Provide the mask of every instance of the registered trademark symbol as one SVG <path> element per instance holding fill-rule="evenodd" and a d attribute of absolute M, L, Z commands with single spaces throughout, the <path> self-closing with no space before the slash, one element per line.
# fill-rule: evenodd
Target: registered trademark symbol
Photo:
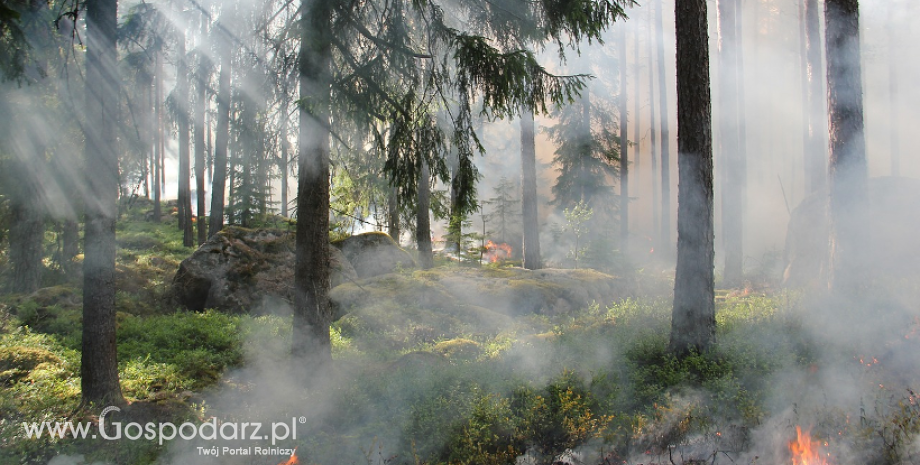
<path fill-rule="evenodd" d="M 307 418 L 305 416 L 301 416 L 300 418 L 299 416 L 299 423 L 304 424 L 307 422 Z"/>

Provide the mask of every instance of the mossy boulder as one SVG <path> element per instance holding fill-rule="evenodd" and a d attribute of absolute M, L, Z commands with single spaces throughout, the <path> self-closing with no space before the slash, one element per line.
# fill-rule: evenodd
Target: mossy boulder
<path fill-rule="evenodd" d="M 22 379 L 28 376 L 34 369 L 51 365 L 59 365 L 63 362 L 58 356 L 47 350 L 39 348 L 20 346 L 12 346 L 8 347 L 0 347 L 0 383 L 11 383 Z"/>
<path fill-rule="evenodd" d="M 534 315 L 564 315 L 576 312 L 595 303 L 604 306 L 630 295 L 628 283 L 622 279 L 591 270 L 539 270 L 509 269 L 495 270 L 449 267 L 406 273 L 393 273 L 342 285 L 332 290 L 330 297 L 336 304 L 342 334 L 360 344 L 367 339 L 386 339 L 396 351 L 428 344 L 441 344 L 432 349 L 449 359 L 477 358 L 482 350 L 462 342 L 467 335 L 495 336 L 505 331 L 512 331 L 522 321 L 521 316 Z"/>
<path fill-rule="evenodd" d="M 74 288 L 67 286 L 60 285 L 39 289 L 27 297 L 22 301 L 32 301 L 39 307 L 48 307 L 56 305 L 62 307 L 76 307 L 82 305 L 82 299 Z"/>
<path fill-rule="evenodd" d="M 332 245 L 341 251 L 352 265 L 360 278 L 369 278 L 393 272 L 399 269 L 411 269 L 416 267 L 415 261 L 410 254 L 403 250 L 387 233 L 377 232 L 370 232 L 353 236 L 333 242 Z"/>
<path fill-rule="evenodd" d="M 593 303 L 604 304 L 625 296 L 626 286 L 621 279 L 593 270 L 570 270 L 560 269 L 528 270 L 515 268 L 493 272 L 480 272 L 468 269 L 449 272 L 438 270 L 426 273 L 427 277 L 441 285 L 457 299 L 507 315 L 538 314 L 552 315 L 563 314 L 589 306 Z"/>
<path fill-rule="evenodd" d="M 188 258 L 181 262 L 172 284 L 173 293 L 178 303 L 192 310 L 202 310 L 209 308 L 233 312 L 277 313 L 279 309 L 288 307 L 293 300 L 293 272 L 295 245 L 293 232 L 276 229 L 250 229 L 238 227 L 227 227 L 203 244 Z M 330 250 L 331 283 L 333 287 L 358 278 L 354 269 L 342 253 L 332 246 Z"/>
<path fill-rule="evenodd" d="M 432 352 L 443 356 L 452 361 L 471 361 L 476 359 L 481 355 L 482 351 L 481 345 L 477 342 L 469 339 L 461 338 L 457 338 L 451 340 L 443 341 L 437 344 L 432 348 Z"/>

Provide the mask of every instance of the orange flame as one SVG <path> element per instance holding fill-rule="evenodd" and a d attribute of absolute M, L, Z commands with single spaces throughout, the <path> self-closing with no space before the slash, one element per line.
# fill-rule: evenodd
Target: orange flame
<path fill-rule="evenodd" d="M 512 254 L 512 247 L 505 243 L 497 244 L 490 240 L 485 245 L 485 249 L 484 258 L 488 259 L 490 263 L 495 263 L 501 260 L 505 260 L 510 258 Z"/>
<path fill-rule="evenodd" d="M 803 433 L 800 426 L 796 426 L 797 440 L 789 442 L 789 448 L 792 455 L 792 465 L 828 465 L 827 454 L 822 455 L 820 451 L 818 442 L 813 439 L 807 431 Z"/>
<path fill-rule="evenodd" d="M 298 465 L 301 463 L 296 455 L 296 446 L 291 456 L 287 461 L 278 464 L 281 465 Z"/>

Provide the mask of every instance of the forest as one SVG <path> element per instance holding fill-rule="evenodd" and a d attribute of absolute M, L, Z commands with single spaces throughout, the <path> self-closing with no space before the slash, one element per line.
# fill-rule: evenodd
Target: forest
<path fill-rule="evenodd" d="M 903 465 L 920 463 L 920 159 L 914 157 L 912 130 L 919 125 L 920 34 L 909 26 L 920 5 L 906 0 L 27 0 L 0 0 L 0 465 L 291 465 L 300 464 L 435 465 Z"/>

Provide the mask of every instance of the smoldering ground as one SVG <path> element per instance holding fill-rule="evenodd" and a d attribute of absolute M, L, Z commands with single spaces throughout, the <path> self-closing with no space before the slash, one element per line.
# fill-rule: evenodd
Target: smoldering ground
<path fill-rule="evenodd" d="M 225 421 L 280 422 L 293 416 L 308 418 L 295 443 L 305 460 L 329 463 L 412 461 L 411 453 L 438 455 L 458 430 L 473 438 L 469 423 L 476 418 L 479 426 L 501 425 L 499 417 L 484 417 L 490 397 L 499 408 L 520 383 L 538 390 L 570 368 L 585 385 L 601 385 L 600 378 L 616 379 L 616 395 L 601 389 L 590 392 L 599 399 L 603 393 L 628 405 L 623 437 L 594 438 L 577 453 L 586 464 L 616 450 L 631 463 L 709 458 L 720 463 L 789 463 L 788 444 L 800 424 L 825 441 L 835 463 L 911 463 L 916 460 L 914 396 L 907 390 L 918 383 L 916 283 L 910 276 L 880 282 L 880 290 L 848 302 L 803 297 L 796 291 L 779 295 L 766 312 L 755 312 L 751 301 L 729 296 L 721 308 L 721 345 L 730 356 L 731 375 L 702 383 L 694 378 L 653 386 L 647 368 L 668 365 L 655 357 L 666 333 L 668 298 L 649 302 L 608 304 L 558 320 L 536 317 L 508 330 L 506 341 L 524 334 L 526 340 L 498 344 L 497 359 L 485 373 L 494 380 L 476 381 L 473 365 L 434 357 L 363 354 L 353 362 L 342 352 L 334 373 L 297 374 L 299 363 L 284 356 L 288 346 L 285 333 L 253 335 L 245 367 L 229 372 L 216 390 L 202 394 L 204 415 Z M 761 4 L 745 20 L 747 49 L 757 51 L 747 59 L 750 172 L 747 255 L 752 261 L 771 249 L 782 248 L 787 212 L 805 197 L 801 169 L 799 79 L 795 66 L 795 11 L 793 2 Z M 879 32 L 892 25 L 875 13 L 880 2 L 863 2 L 867 46 L 866 66 L 867 140 L 871 173 L 888 174 L 887 129 L 915 127 L 917 115 L 902 110 L 897 121 L 888 121 L 886 67 L 881 65 L 897 62 L 893 69 L 908 83 L 917 70 L 905 51 L 886 46 Z M 652 229 L 650 172 L 637 168 L 634 238 Z M 195 442 L 173 442 L 163 456 L 173 463 L 215 463 L 198 453 Z M 221 463 L 277 463 L 285 458 L 222 457 Z M 917 176 L 916 159 L 903 157 L 901 174 Z M 902 88 L 891 102 L 915 100 L 916 88 Z M 638 141 L 642 166 L 648 167 L 647 142 Z M 749 317 L 766 329 L 731 318 L 727 313 Z M 482 170 L 486 175 L 501 174 L 514 178 L 518 171 Z M 739 442 L 724 443 L 716 438 L 737 433 Z M 632 88 L 647 92 L 644 73 Z M 640 22 L 630 21 L 638 38 L 645 32 Z M 637 404 L 654 399 L 662 403 L 641 409 Z M 718 357 L 709 368 L 726 370 Z M 613 75 L 613 70 L 597 69 L 594 75 Z M 648 107 L 642 106 L 637 119 L 646 118 Z M 307 389 L 307 377 L 320 383 Z M 893 247 L 913 247 L 917 244 L 889 244 Z M 630 14 L 641 19 L 641 9 Z"/>

